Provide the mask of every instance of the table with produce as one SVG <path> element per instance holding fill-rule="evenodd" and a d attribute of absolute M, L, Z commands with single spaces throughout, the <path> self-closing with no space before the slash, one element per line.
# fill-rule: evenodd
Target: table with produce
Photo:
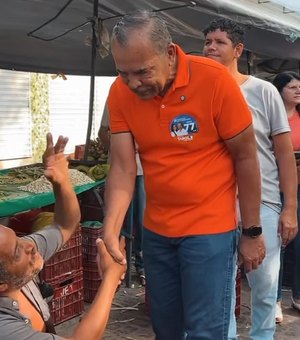
<path fill-rule="evenodd" d="M 19 212 L 46 206 L 54 203 L 54 197 L 51 184 L 46 178 L 43 173 L 43 165 L 40 163 L 33 164 L 4 170 L 0 170 L 0 217 L 10 216 Z M 78 194 L 98 186 L 104 186 L 105 178 L 109 169 L 109 165 L 105 163 L 107 158 L 99 147 L 96 153 L 93 147 L 95 143 L 91 143 L 94 156 L 89 155 L 89 159 L 87 162 L 78 160 L 70 160 L 70 170 L 69 168 L 71 183 L 73 184 L 75 192 Z"/>

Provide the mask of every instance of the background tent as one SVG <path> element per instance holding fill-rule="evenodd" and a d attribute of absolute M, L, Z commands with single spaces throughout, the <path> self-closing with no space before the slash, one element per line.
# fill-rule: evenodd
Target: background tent
<path fill-rule="evenodd" d="M 228 17 L 245 25 L 247 30 L 246 41 L 247 50 L 242 59 L 243 72 L 254 73 L 266 78 L 284 70 L 299 70 L 300 48 L 300 18 L 296 0 L 276 0 L 272 1 L 260 0 L 195 0 L 191 1 L 161 0 L 8 0 L 0 0 L 0 68 L 13 70 L 62 74 L 91 75 L 89 115 L 86 142 L 88 147 L 91 134 L 94 96 L 94 76 L 108 76 L 115 75 L 115 66 L 109 51 L 109 38 L 112 28 L 120 17 L 126 13 L 139 9 L 147 9 L 160 12 L 169 25 L 174 41 L 179 44 L 187 53 L 201 54 L 203 43 L 203 36 L 202 31 L 210 21 L 217 17 Z M 88 155 L 86 146 L 85 160 Z M 288 7 L 282 4 L 288 2 Z"/>
<path fill-rule="evenodd" d="M 298 0 L 276 0 L 272 1 L 260 0 L 197 0 L 191 1 L 147 0 L 99 0 L 98 13 L 99 22 L 93 15 L 94 0 L 0 0 L 0 68 L 28 71 L 87 75 L 91 73 L 91 48 L 87 43 L 87 37 L 91 37 L 91 22 L 94 22 L 96 31 L 103 25 L 109 33 L 119 17 L 138 8 L 160 11 L 170 26 L 175 42 L 179 43 L 187 53 L 201 54 L 203 38 L 201 31 L 211 20 L 218 16 L 228 17 L 246 25 L 247 29 L 246 46 L 248 50 L 254 52 L 247 61 L 256 71 L 264 70 L 268 72 L 275 73 L 283 69 L 299 69 L 300 49 L 300 21 Z M 105 58 L 97 58 L 95 66 L 95 74 L 99 76 L 108 75 L 116 75 L 113 61 L 110 55 Z M 289 4 L 286 8 L 283 3 Z M 106 32 L 102 30 L 102 36 Z M 53 21 L 47 22 L 54 17 Z"/>
<path fill-rule="evenodd" d="M 246 46 L 249 52 L 245 54 L 243 61 L 246 69 L 255 73 L 261 72 L 274 73 L 287 69 L 299 69 L 300 49 L 300 25 L 299 14 L 295 13 L 293 6 L 283 7 L 281 1 L 251 0 L 195 0 L 191 1 L 161 0 L 99 0 L 98 6 L 96 0 L 0 0 L 0 68 L 24 71 L 84 75 L 91 75 L 91 89 L 89 117 L 86 145 L 88 145 L 92 121 L 93 107 L 93 80 L 95 75 L 102 76 L 115 75 L 115 68 L 110 53 L 104 58 L 100 57 L 96 58 L 96 50 L 105 55 L 110 32 L 119 17 L 131 11 L 138 9 L 148 9 L 161 12 L 169 26 L 174 40 L 188 53 L 201 54 L 203 42 L 203 36 L 201 32 L 211 20 L 219 16 L 231 18 L 247 26 Z M 130 213 L 130 225 L 132 228 L 132 213 Z M 89 47 L 92 41 L 93 48 Z M 130 245 L 128 249 L 130 258 Z"/>
<path fill-rule="evenodd" d="M 41 72 L 58 74 L 91 75 L 89 115 L 86 142 L 88 147 L 91 132 L 93 111 L 94 93 L 94 76 L 115 76 L 115 66 L 109 51 L 109 35 L 118 18 L 126 13 L 139 9 L 146 9 L 159 11 L 169 25 L 174 41 L 179 44 L 187 53 L 201 54 L 203 43 L 203 36 L 202 31 L 210 21 L 217 17 L 228 17 L 245 25 L 247 30 L 246 41 L 247 52 L 242 57 L 243 72 L 254 73 L 266 78 L 284 70 L 299 70 L 300 48 L 300 22 L 298 0 L 276 0 L 272 1 L 262 0 L 195 0 L 191 1 L 159 0 L 0 0 L 0 68 L 21 71 Z"/>

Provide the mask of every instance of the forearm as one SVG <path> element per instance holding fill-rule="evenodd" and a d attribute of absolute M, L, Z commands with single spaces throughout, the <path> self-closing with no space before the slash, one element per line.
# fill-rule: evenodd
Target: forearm
<path fill-rule="evenodd" d="M 115 171 L 111 169 L 106 183 L 105 196 L 105 209 L 104 228 L 105 232 L 108 230 L 113 232 L 115 235 L 119 235 L 122 227 L 125 216 L 132 198 L 135 185 L 136 169 L 131 172 Z"/>
<path fill-rule="evenodd" d="M 282 191 L 284 198 L 284 204 L 283 209 L 291 209 L 295 210 L 297 207 L 297 182 L 298 184 L 297 175 L 297 169 L 295 164 L 295 160 L 293 154 L 285 154 L 278 158 L 277 161 L 279 169 L 279 174 L 280 190 Z"/>
<path fill-rule="evenodd" d="M 107 322 L 109 318 L 110 310 L 111 306 L 119 280 L 119 276 L 114 273 L 105 275 L 103 279 L 101 285 L 93 302 L 88 311 L 84 316 L 79 324 L 76 328 L 73 335 L 70 339 L 75 340 L 97 340 L 102 338 Z"/>
<path fill-rule="evenodd" d="M 282 192 L 284 197 L 283 204 L 283 208 L 280 216 L 279 231 L 281 235 L 282 239 L 282 243 L 285 247 L 289 242 L 291 242 L 296 235 L 298 230 L 297 215 L 297 175 L 296 164 L 294 156 L 292 150 L 287 150 L 287 152 L 283 152 L 286 150 L 281 150 L 281 152 L 277 152 L 276 157 L 277 162 L 279 170 L 280 188 Z"/>
<path fill-rule="evenodd" d="M 278 166 L 279 178 L 280 189 L 284 196 L 284 209 L 295 211 L 297 204 L 297 171 L 296 162 L 289 133 L 282 133 L 273 137 L 274 149 L 276 160 Z"/>
<path fill-rule="evenodd" d="M 261 182 L 260 175 L 259 166 L 257 158 L 246 158 L 236 162 L 236 167 L 235 167 L 237 179 L 238 187 L 238 193 L 239 203 L 241 215 L 242 225 L 245 227 L 249 227 L 253 225 L 260 225 L 260 215 L 261 193 Z"/>
<path fill-rule="evenodd" d="M 67 179 L 61 184 L 54 184 L 53 187 L 55 197 L 55 201 L 54 220 L 60 226 L 63 231 L 67 231 L 70 234 L 74 232 L 80 221 L 80 210 L 78 201 L 75 193 L 69 179 Z"/>

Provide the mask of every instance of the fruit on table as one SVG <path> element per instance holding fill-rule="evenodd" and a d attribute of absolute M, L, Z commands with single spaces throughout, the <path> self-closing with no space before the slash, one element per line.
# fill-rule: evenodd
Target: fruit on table
<path fill-rule="evenodd" d="M 88 174 L 88 176 L 95 180 L 100 180 L 106 177 L 109 169 L 109 165 L 107 164 L 99 164 L 90 168 L 87 174 Z"/>
<path fill-rule="evenodd" d="M 86 174 L 88 174 L 88 173 L 90 169 L 90 167 L 85 165 L 78 165 L 77 167 L 76 165 L 76 170 L 77 170 Z"/>
<path fill-rule="evenodd" d="M 108 155 L 100 139 L 98 137 L 94 140 L 90 140 L 89 144 L 88 155 L 88 159 L 91 160 L 95 160 L 106 161 L 108 157 Z"/>

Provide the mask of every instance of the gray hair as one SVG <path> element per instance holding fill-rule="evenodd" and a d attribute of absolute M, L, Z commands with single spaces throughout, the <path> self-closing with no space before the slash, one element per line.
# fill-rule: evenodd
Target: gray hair
<path fill-rule="evenodd" d="M 130 38 L 131 31 L 141 29 L 146 29 L 148 37 L 154 48 L 157 52 L 162 53 L 166 52 L 167 47 L 172 41 L 170 33 L 164 20 L 154 12 L 145 10 L 141 10 L 126 15 L 122 17 L 119 21 L 114 27 L 112 33 L 112 39 L 116 39 L 120 45 L 126 47 Z"/>

